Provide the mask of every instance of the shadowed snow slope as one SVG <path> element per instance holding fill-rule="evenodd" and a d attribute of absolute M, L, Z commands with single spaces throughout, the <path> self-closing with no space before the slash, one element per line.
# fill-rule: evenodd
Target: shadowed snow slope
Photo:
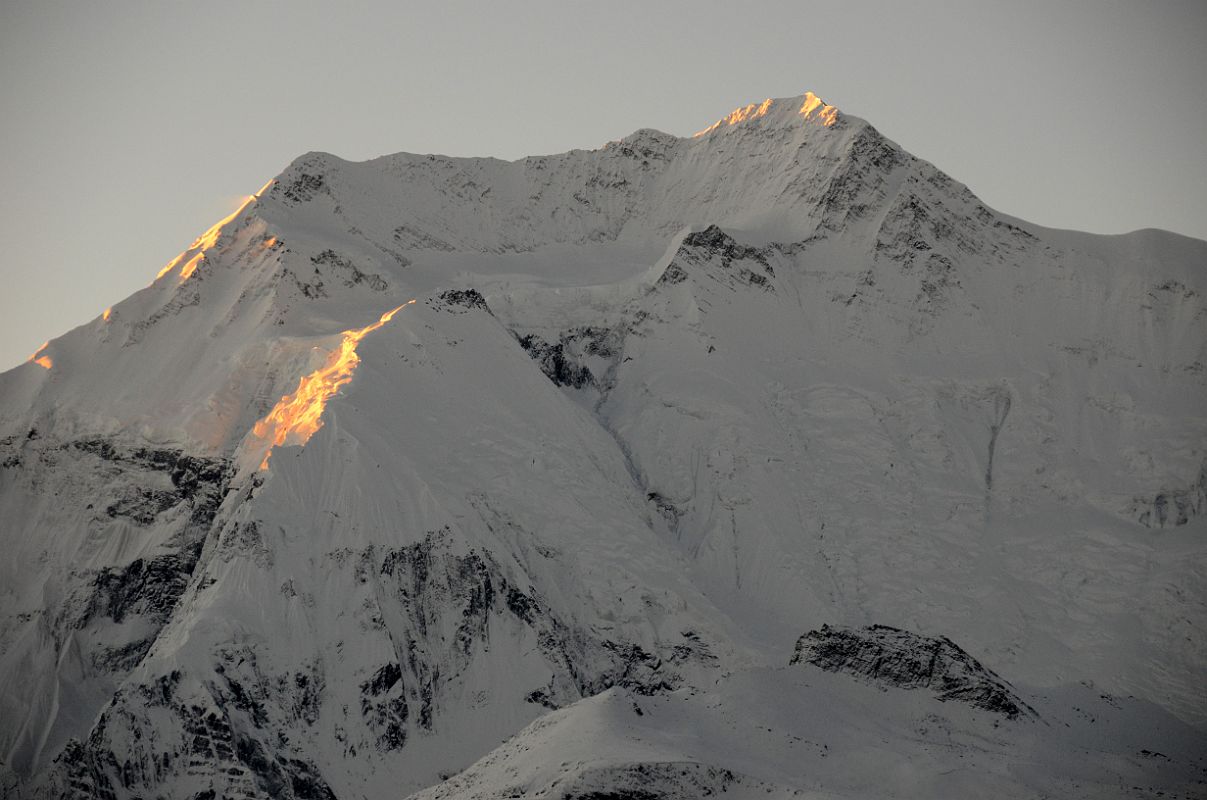
<path fill-rule="evenodd" d="M 1207 243 L 1153 230 L 1112 237 L 1043 229 L 989 210 L 963 186 L 812 95 L 745 106 L 691 139 L 645 129 L 598 149 L 510 162 L 401 154 L 353 164 L 319 152 L 304 156 L 161 271 L 152 284 L 0 377 L 0 792 L 11 797 L 508 797 L 887 796 L 1193 796 L 1204 785 L 1207 521 Z M 840 647 L 788 664 L 802 635 L 851 629 L 877 632 L 847 666 Z M 878 682 L 881 642 L 920 677 Z M 950 681 L 982 684 L 1019 712 L 1003 716 Z"/>

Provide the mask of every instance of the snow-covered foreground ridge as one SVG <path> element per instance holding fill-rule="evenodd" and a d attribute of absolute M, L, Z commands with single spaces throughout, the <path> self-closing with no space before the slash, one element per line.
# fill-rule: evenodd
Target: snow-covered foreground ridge
<path fill-rule="evenodd" d="M 300 158 L 164 269 L 149 285 L 0 376 L 0 794 L 6 797 L 423 797 L 972 796 L 1197 796 L 1205 787 L 1207 490 L 1207 243 L 1153 230 L 1112 237 L 1043 229 L 988 209 L 963 186 L 810 93 L 746 105 L 690 138 L 645 129 L 601 148 L 509 162 L 400 154 L 355 164 L 318 152 Z"/>

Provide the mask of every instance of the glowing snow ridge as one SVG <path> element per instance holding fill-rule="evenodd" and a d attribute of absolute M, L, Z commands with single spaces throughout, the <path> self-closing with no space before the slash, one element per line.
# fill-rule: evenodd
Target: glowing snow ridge
<path fill-rule="evenodd" d="M 724 126 L 733 126 L 766 116 L 776 102 L 769 98 L 758 104 L 753 103 L 738 108 L 712 125 L 694 134 L 693 138 L 702 137 Z M 837 123 L 838 110 L 835 106 L 829 105 L 810 91 L 804 94 L 803 103 L 798 112 L 803 119 L 819 122 L 827 128 Z"/>
<path fill-rule="evenodd" d="M 28 362 L 37 364 L 48 370 L 53 367 L 53 361 L 49 355 L 43 355 L 39 356 L 49 345 L 49 340 L 40 347 L 28 358 Z"/>
<path fill-rule="evenodd" d="M 816 118 L 826 127 L 834 125 L 837 120 L 838 110 L 835 106 L 828 105 L 810 91 L 804 95 L 804 102 L 799 112 L 805 119 L 810 119 L 814 112 L 818 112 Z"/>
<path fill-rule="evenodd" d="M 239 207 L 232 213 L 216 223 L 200 236 L 184 251 L 162 268 L 156 276 L 155 280 L 159 279 L 170 272 L 183 261 L 190 251 L 197 250 L 195 254 L 185 263 L 180 272 L 180 283 L 186 281 L 206 258 L 206 252 L 216 245 L 225 226 L 237 218 L 249 205 L 258 200 L 263 193 L 272 185 L 273 180 L 269 180 L 262 188 L 252 195 L 246 197 Z"/>
<path fill-rule="evenodd" d="M 693 137 L 700 137 L 712 132 L 723 125 L 732 126 L 751 119 L 755 119 L 764 116 L 770 108 L 773 102 L 771 98 L 767 98 L 759 105 L 752 104 L 736 109 L 728 115 L 707 128 L 696 133 Z"/>
<path fill-rule="evenodd" d="M 340 346 L 330 353 L 324 366 L 300 379 L 298 388 L 294 393 L 283 396 L 267 416 L 255 424 L 252 433 L 256 440 L 268 446 L 259 468 L 267 470 L 273 447 L 284 445 L 303 445 L 323 425 L 321 416 L 327 402 L 343 386 L 350 382 L 360 359 L 356 352 L 357 346 L 366 335 L 382 327 L 401 309 L 417 301 L 413 299 L 382 315 L 378 321 L 363 328 L 344 331 Z"/>

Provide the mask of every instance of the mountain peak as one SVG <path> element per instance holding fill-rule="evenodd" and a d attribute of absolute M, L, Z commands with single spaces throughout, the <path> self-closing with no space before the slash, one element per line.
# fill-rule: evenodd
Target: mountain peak
<path fill-rule="evenodd" d="M 495 797 L 797 796 L 824 782 L 833 798 L 877 796 L 909 775 L 900 797 L 959 796 L 989 780 L 998 796 L 1119 796 L 1118 786 L 1191 796 L 1204 774 L 1206 629 L 1207 415 L 1193 399 L 1207 392 L 1207 244 L 1151 232 L 1115 238 L 1048 230 L 993 212 L 961 184 L 813 94 L 750 103 L 691 139 L 643 128 L 616 143 L 514 160 L 400 153 L 357 163 L 318 151 L 302 155 L 234 214 L 198 236 L 152 285 L 41 348 L 0 380 L 0 798 L 319 797 Z"/>
<path fill-rule="evenodd" d="M 828 104 L 811 91 L 807 91 L 802 95 L 790 98 L 768 98 L 758 103 L 753 103 L 737 108 L 708 127 L 694 134 L 692 138 L 698 138 L 731 127 L 757 119 L 774 120 L 780 122 L 795 122 L 799 119 L 818 123 L 826 127 L 832 126 L 837 122 L 839 113 L 837 107 Z"/>

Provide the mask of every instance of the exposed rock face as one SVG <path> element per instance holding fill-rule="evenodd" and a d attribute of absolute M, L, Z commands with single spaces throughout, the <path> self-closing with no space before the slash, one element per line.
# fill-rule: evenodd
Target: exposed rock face
<path fill-rule="evenodd" d="M 529 334 L 519 338 L 519 343 L 540 365 L 542 372 L 557 385 L 575 388 L 581 388 L 593 381 L 594 377 L 589 368 L 573 364 L 566 356 L 564 343 L 551 344 L 543 341 L 534 335 Z"/>
<path fill-rule="evenodd" d="M 107 694 L 115 690 L 151 651 L 193 579 L 208 532 L 227 490 L 232 471 L 227 459 L 190 455 L 176 448 L 140 446 L 108 436 L 59 441 L 31 429 L 24 436 L 0 439 L 0 479 L 12 498 L 54 497 L 54 504 L 46 519 L 60 533 L 74 533 L 93 543 L 121 542 L 121 547 L 100 547 L 61 570 L 56 555 L 36 534 L 40 529 L 32 525 L 22 548 L 43 548 L 38 568 L 46 575 L 41 596 L 27 596 L 6 606 L 0 616 L 0 670 L 14 676 L 19 666 L 33 674 L 30 685 L 4 709 L 17 723 L 5 744 L 13 765 L 26 768 L 64 744 L 56 719 L 79 713 L 72 703 L 58 700 L 64 692 Z M 20 504 L 10 502 L 2 516 L 21 521 Z M 73 759 L 80 749 L 76 742 L 61 757 Z M 105 796 L 100 776 L 95 784 L 98 796 Z"/>
<path fill-rule="evenodd" d="M 930 689 L 943 701 L 955 701 L 1004 715 L 1011 719 L 1036 716 L 1034 710 L 1018 697 L 1009 685 L 946 637 L 934 638 L 883 625 L 855 629 L 824 626 L 819 630 L 810 631 L 797 641 L 791 664 L 810 664 L 832 672 L 844 672 L 884 686 L 906 689 Z"/>
<path fill-rule="evenodd" d="M 478 309 L 489 312 L 489 308 L 481 294 L 477 291 L 471 288 L 462 290 L 454 289 L 446 290 L 440 294 L 440 298 L 449 306 L 458 306 L 464 309 Z"/>
<path fill-rule="evenodd" d="M 1162 528 L 1186 525 L 1193 519 L 1202 515 L 1207 507 L 1207 460 L 1200 469 L 1197 480 L 1187 487 L 1161 491 L 1150 497 L 1137 497 L 1133 504 L 1133 512 L 1140 523 L 1150 528 Z"/>
<path fill-rule="evenodd" d="M 694 273 L 704 280 L 710 279 L 734 289 L 749 286 L 773 292 L 774 286 L 771 281 L 775 274 L 769 258 L 783 250 L 779 244 L 761 248 L 741 244 L 714 224 L 699 231 L 691 233 L 684 237 L 675 259 L 668 266 L 659 279 L 658 285 L 672 285 L 681 283 Z"/>
<path fill-rule="evenodd" d="M 601 390 L 602 376 L 593 373 L 591 361 L 598 370 L 602 364 L 610 366 L 616 354 L 612 348 L 620 336 L 619 332 L 587 327 L 564 332 L 556 342 L 548 342 L 534 334 L 516 334 L 518 343 L 539 365 L 542 372 L 556 385 L 576 389 L 592 386 Z"/>
<path fill-rule="evenodd" d="M 186 676 L 177 670 L 144 684 L 133 679 L 114 696 L 86 741 L 70 739 L 56 762 L 52 797 L 117 797 L 154 791 L 172 770 L 183 769 L 186 785 L 211 787 L 221 796 L 326 800 L 335 796 L 298 741 L 305 742 L 335 719 L 334 738 L 347 758 L 387 759 L 421 739 L 440 734 L 438 719 L 458 710 L 447 705 L 460 696 L 465 672 L 489 670 L 482 665 L 491 648 L 492 633 L 518 639 L 511 627 L 528 628 L 524 638 L 538 649 L 551 673 L 546 685 L 523 698 L 535 708 L 555 708 L 618 686 L 645 697 L 673 689 L 680 679 L 676 666 L 696 657 L 690 646 L 658 658 L 638 645 L 601 639 L 596 633 L 562 623 L 544 601 L 515 587 L 487 552 L 457 553 L 452 532 L 430 532 L 421 543 L 401 548 L 332 551 L 323 558 L 331 573 L 350 573 L 355 586 L 371 588 L 371 600 L 362 605 L 357 628 L 385 633 L 397 648 L 392 660 L 363 672 L 360 682 L 352 681 L 346 663 L 321 658 L 275 667 L 258 646 L 231 646 L 215 654 L 215 663 Z M 333 703 L 333 695 L 349 695 L 355 690 L 354 703 Z"/>

